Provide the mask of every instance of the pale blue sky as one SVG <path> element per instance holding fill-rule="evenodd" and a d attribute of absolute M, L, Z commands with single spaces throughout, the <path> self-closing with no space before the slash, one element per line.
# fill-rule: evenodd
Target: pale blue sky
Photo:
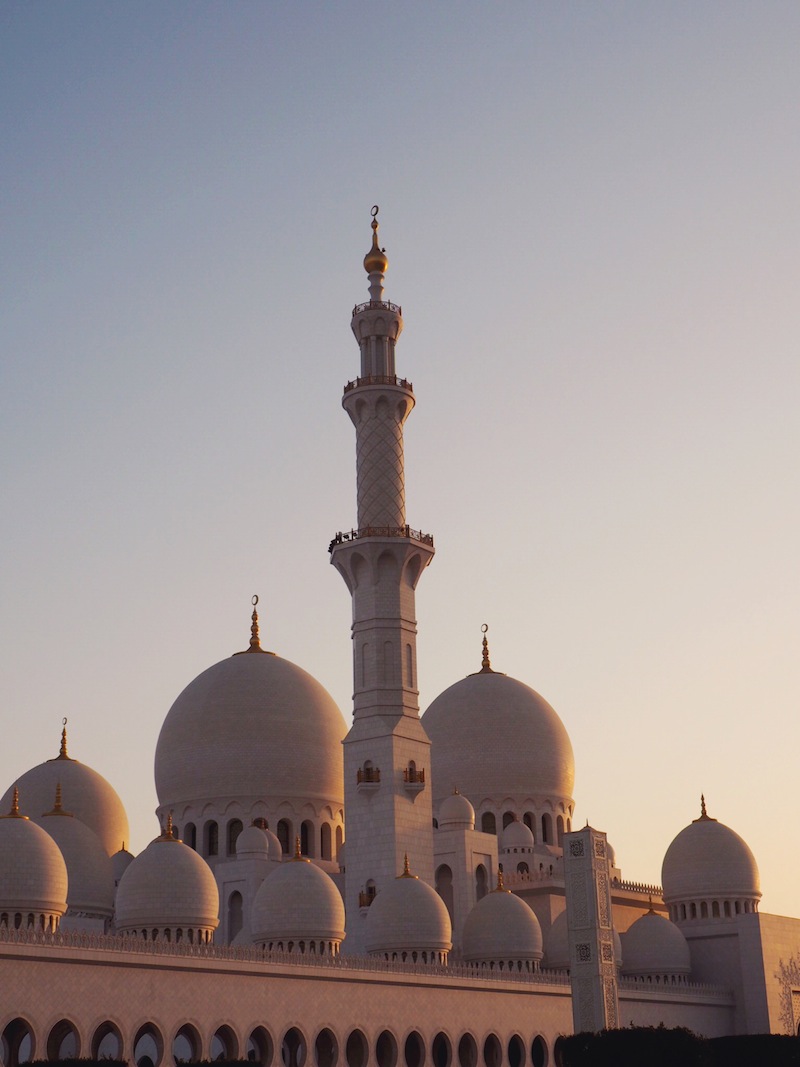
<path fill-rule="evenodd" d="M 3 350 L 0 399 L 3 582 L 0 700 L 7 741 L 0 752 L 0 792 L 27 768 L 57 753 L 61 716 L 69 716 L 71 752 L 110 779 L 128 807 L 136 852 L 157 832 L 151 762 L 160 725 L 174 697 L 200 670 L 247 644 L 251 594 L 261 595 L 265 644 L 314 673 L 350 711 L 350 598 L 326 557 L 331 534 L 355 522 L 354 436 L 339 396 L 358 368 L 349 310 L 367 295 L 361 261 L 369 243 L 369 208 L 377 201 L 390 264 L 386 294 L 405 308 L 397 369 L 413 381 L 419 405 L 406 426 L 408 521 L 436 535 L 437 556 L 418 588 L 421 705 L 479 665 L 481 622 L 489 622 L 493 665 L 537 688 L 561 714 L 576 749 L 576 818 L 607 830 L 627 878 L 656 882 L 668 842 L 699 810 L 699 798 L 750 842 L 762 871 L 765 909 L 799 915 L 800 858 L 794 846 L 798 726 L 798 249 L 800 245 L 800 6 L 793 2 L 589 3 L 88 3 L 5 3 L 0 9 L 0 61 Z"/>

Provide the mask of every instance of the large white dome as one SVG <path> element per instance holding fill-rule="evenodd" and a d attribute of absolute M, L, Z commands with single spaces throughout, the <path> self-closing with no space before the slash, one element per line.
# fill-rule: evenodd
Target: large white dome
<path fill-rule="evenodd" d="M 756 903 L 761 896 L 759 873 L 755 859 L 748 845 L 735 831 L 707 815 L 702 801 L 701 816 L 683 829 L 671 843 L 665 855 L 662 866 L 662 880 L 664 900 L 668 904 L 714 898 L 735 899 Z"/>
<path fill-rule="evenodd" d="M 345 720 L 332 698 L 318 682 L 299 667 L 270 653 L 237 654 L 208 668 L 184 689 L 172 706 L 161 729 L 155 756 L 155 782 L 162 813 L 189 803 L 196 807 L 208 801 L 241 799 L 246 813 L 253 801 L 269 796 L 289 801 L 343 804 L 342 740 L 346 732 Z"/>
<path fill-rule="evenodd" d="M 574 761 L 572 747 L 565 727 L 550 704 L 531 688 L 514 679 L 492 671 L 484 671 L 457 682 L 435 699 L 425 712 L 421 722 L 432 743 L 432 787 L 435 808 L 456 788 L 478 807 L 485 798 L 547 798 L 553 801 L 571 802 L 574 779 Z"/>
<path fill-rule="evenodd" d="M 57 786 L 61 786 L 63 806 L 84 823 L 98 836 L 110 857 L 131 840 L 127 816 L 121 800 L 111 785 L 96 771 L 67 755 L 66 734 L 63 730 L 60 755 L 31 769 L 17 779 L 23 813 L 36 820 L 52 808 Z M 8 789 L 0 800 L 0 811 L 9 809 L 14 787 Z"/>

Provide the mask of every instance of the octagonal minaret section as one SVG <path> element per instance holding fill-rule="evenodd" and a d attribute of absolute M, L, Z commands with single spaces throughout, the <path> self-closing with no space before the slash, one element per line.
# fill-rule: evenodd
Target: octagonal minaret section
<path fill-rule="evenodd" d="M 410 527 L 406 521 L 403 448 L 403 426 L 415 403 L 412 385 L 396 374 L 395 347 L 403 325 L 401 307 L 384 299 L 384 277 L 389 261 L 378 243 L 377 207 L 373 209 L 372 246 L 364 260 L 370 299 L 354 308 L 351 325 L 360 349 L 360 376 L 346 385 L 342 402 L 356 430 L 357 484 L 357 527 L 336 535 L 330 546 L 331 561 L 343 578 L 352 596 L 354 693 L 353 725 L 344 742 L 346 846 L 345 897 L 348 930 L 344 950 L 349 953 L 364 952 L 364 925 L 372 899 L 401 874 L 406 857 L 416 875 L 433 884 L 432 805 L 430 783 L 430 742 L 420 721 L 417 678 L 415 590 L 420 576 L 434 555 L 433 538 Z"/>

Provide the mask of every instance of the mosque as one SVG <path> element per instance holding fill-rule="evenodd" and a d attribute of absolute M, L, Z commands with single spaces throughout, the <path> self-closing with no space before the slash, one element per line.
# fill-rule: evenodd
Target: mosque
<path fill-rule="evenodd" d="M 247 647 L 207 668 L 180 693 L 166 716 L 154 753 L 160 835 L 136 857 L 129 853 L 127 812 L 109 782 L 69 753 L 66 723 L 56 756 L 19 775 L 0 800 L 0 1052 L 4 1067 L 39 1059 L 110 1057 L 153 1067 L 210 1059 L 246 1059 L 271 1067 L 538 1067 L 560 1062 L 559 1038 L 575 1030 L 634 1025 L 682 1025 L 705 1035 L 797 1031 L 800 1024 L 800 920 L 762 914 L 757 863 L 748 845 L 701 803 L 696 820 L 678 832 L 663 860 L 662 887 L 624 878 L 606 834 L 589 826 L 574 830 L 574 764 L 569 735 L 555 710 L 529 686 L 492 668 L 487 628 L 474 673 L 450 686 L 419 715 L 414 592 L 434 554 L 433 537 L 406 522 L 402 429 L 416 402 L 412 384 L 396 373 L 396 346 L 403 326 L 402 309 L 383 296 L 388 259 L 378 243 L 377 207 L 365 264 L 369 299 L 353 308 L 351 324 L 360 353 L 359 375 L 345 386 L 342 403 L 356 430 L 357 525 L 333 537 L 329 557 L 352 597 L 354 701 L 351 726 L 319 681 L 261 645 L 255 597 Z"/>

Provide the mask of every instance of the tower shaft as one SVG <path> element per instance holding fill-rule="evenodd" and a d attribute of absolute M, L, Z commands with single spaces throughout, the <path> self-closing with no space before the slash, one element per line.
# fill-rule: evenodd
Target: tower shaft
<path fill-rule="evenodd" d="M 363 925 L 372 897 L 402 872 L 405 853 L 415 874 L 433 884 L 432 812 L 430 782 L 430 743 L 420 722 L 417 681 L 415 592 L 420 576 L 434 555 L 433 539 L 406 524 L 403 445 L 403 427 L 415 403 L 411 384 L 395 374 L 395 344 L 403 328 L 401 307 L 383 299 L 383 280 L 388 260 L 377 244 L 377 222 L 373 215 L 373 247 L 364 260 L 369 279 L 370 300 L 354 307 L 351 325 L 360 349 L 360 377 L 346 385 L 342 402 L 356 430 L 357 484 L 357 528 L 337 535 L 330 546 L 331 561 L 342 576 L 353 599 L 354 723 L 344 743 L 345 788 L 347 952 L 363 952 Z"/>

